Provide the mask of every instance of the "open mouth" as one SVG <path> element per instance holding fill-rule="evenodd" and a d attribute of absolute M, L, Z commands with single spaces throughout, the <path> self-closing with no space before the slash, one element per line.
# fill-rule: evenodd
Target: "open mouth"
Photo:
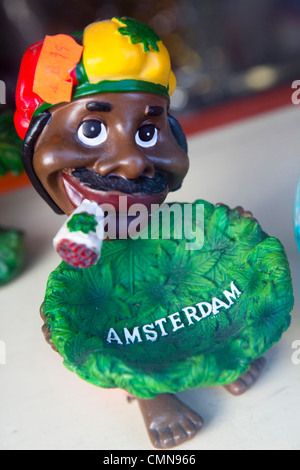
<path fill-rule="evenodd" d="M 159 172 L 155 172 L 155 176 L 151 178 L 145 176 L 141 176 L 134 180 L 129 180 L 116 176 L 103 177 L 95 172 L 85 168 L 82 168 L 67 172 L 63 171 L 61 176 L 67 196 L 74 207 L 78 207 L 82 202 L 85 199 L 95 202 L 99 205 L 106 204 L 112 205 L 117 212 L 127 211 L 133 204 L 143 204 L 150 213 L 152 205 L 162 204 L 166 197 L 169 190 L 166 177 Z M 120 201 L 122 206 L 120 211 Z"/>

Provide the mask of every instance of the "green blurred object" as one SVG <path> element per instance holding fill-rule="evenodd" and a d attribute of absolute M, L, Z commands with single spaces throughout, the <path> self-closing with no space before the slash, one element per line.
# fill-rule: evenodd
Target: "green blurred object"
<path fill-rule="evenodd" d="M 0 115 L 0 176 L 4 176 L 6 173 L 10 172 L 16 175 L 20 175 L 23 171 L 22 156 L 22 140 L 18 136 L 15 129 L 13 119 L 13 112 L 7 112 L 7 113 Z"/>
<path fill-rule="evenodd" d="M 0 177 L 5 175 L 10 172 L 17 176 L 23 172 L 22 155 L 22 141 L 18 136 L 14 128 L 13 115 L 12 111 L 0 115 Z M 24 234 L 19 231 L 0 228 L 0 287 L 12 280 L 19 273 L 23 266 L 24 262 Z M 0 184 L 1 186 L 1 177 Z"/>
<path fill-rule="evenodd" d="M 22 232 L 14 230 L 6 230 L 0 227 L 0 286 L 4 285 L 10 281 L 19 274 L 24 264 L 24 235 Z"/>

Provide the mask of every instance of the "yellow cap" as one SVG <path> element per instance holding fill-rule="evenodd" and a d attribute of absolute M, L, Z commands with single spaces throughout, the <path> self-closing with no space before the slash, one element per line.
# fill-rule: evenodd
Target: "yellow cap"
<path fill-rule="evenodd" d="M 136 85 L 136 89 L 142 89 L 160 93 L 170 95 L 174 92 L 176 85 L 176 80 L 171 68 L 169 53 L 161 40 L 150 27 L 130 18 L 114 18 L 106 20 L 93 23 L 85 28 L 83 38 L 83 51 L 82 62 L 89 84 L 94 85 L 105 83 L 114 83 L 118 87 L 117 83 Z M 122 91 L 122 87 L 116 91 Z"/>

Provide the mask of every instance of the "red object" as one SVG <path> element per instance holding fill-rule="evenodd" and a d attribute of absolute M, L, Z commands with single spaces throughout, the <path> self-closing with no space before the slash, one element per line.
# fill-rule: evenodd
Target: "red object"
<path fill-rule="evenodd" d="M 43 41 L 39 41 L 28 48 L 23 57 L 21 64 L 16 91 L 16 111 L 14 117 L 14 122 L 16 130 L 20 138 L 24 139 L 29 126 L 30 121 L 34 112 L 43 102 L 43 101 L 37 94 L 32 91 L 36 67 L 40 54 L 43 45 Z"/>
<path fill-rule="evenodd" d="M 97 261 L 97 256 L 95 252 L 88 248 L 83 244 L 78 244 L 67 239 L 62 239 L 56 249 L 57 252 L 63 260 L 68 264 L 76 268 L 88 268 L 94 265 Z"/>
<path fill-rule="evenodd" d="M 14 117 L 14 122 L 16 130 L 20 138 L 24 139 L 34 112 L 44 101 L 39 95 L 33 92 L 33 88 L 36 70 L 42 49 L 44 45 L 44 39 L 34 44 L 27 49 L 22 59 L 19 74 L 15 97 L 16 99 L 16 111 Z M 76 76 L 76 66 L 70 72 L 71 81 L 73 85 L 77 85 L 78 83 Z"/>
<path fill-rule="evenodd" d="M 11 173 L 10 173 L 5 176 L 0 176 L 0 194 L 4 193 L 20 188 L 27 186 L 31 184 L 27 174 L 26 175 L 25 172 L 18 176 L 17 176 Z"/>

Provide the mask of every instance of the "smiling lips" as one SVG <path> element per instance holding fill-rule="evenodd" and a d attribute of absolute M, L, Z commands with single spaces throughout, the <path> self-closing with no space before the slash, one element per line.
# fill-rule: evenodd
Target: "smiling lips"
<path fill-rule="evenodd" d="M 113 206 L 116 212 L 119 212 L 120 206 L 120 198 L 125 199 L 122 202 L 122 210 L 127 210 L 134 204 L 143 204 L 147 209 L 150 214 L 151 212 L 151 204 L 162 204 L 166 197 L 169 189 L 166 184 L 165 187 L 160 193 L 140 193 L 129 194 L 114 190 L 105 191 L 105 190 L 94 189 L 79 181 L 79 179 L 63 171 L 61 176 L 67 197 L 75 208 L 79 206 L 85 198 L 86 199 L 95 202 L 99 205 L 105 204 L 109 204 Z"/>

